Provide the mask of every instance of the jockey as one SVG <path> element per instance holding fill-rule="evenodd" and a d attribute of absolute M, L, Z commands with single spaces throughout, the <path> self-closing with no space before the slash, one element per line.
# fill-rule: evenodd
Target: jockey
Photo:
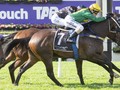
<path fill-rule="evenodd" d="M 81 8 L 79 7 L 72 6 L 69 6 L 65 7 L 61 9 L 57 12 L 53 14 L 51 18 L 51 22 L 56 25 L 63 26 L 65 26 L 65 20 L 64 19 L 67 15 L 77 11 L 77 10 Z"/>
<path fill-rule="evenodd" d="M 85 8 L 78 10 L 78 11 L 66 16 L 65 19 L 65 26 L 71 28 L 75 29 L 74 30 L 74 32 L 68 37 L 67 42 L 71 42 L 72 44 L 73 40 L 70 39 L 76 36 L 82 31 L 83 31 L 84 28 L 83 25 L 79 24 L 82 23 L 87 20 L 95 21 L 96 22 L 100 22 L 106 19 L 104 18 L 106 17 L 96 17 L 96 16 L 101 10 L 100 6 L 96 3 L 95 3 L 91 5 L 87 8 Z"/>

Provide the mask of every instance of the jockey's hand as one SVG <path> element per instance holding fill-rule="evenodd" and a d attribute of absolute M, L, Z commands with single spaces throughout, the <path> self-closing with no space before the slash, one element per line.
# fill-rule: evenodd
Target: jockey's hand
<path fill-rule="evenodd" d="M 106 19 L 108 19 L 114 16 L 114 14 L 112 13 L 108 13 L 106 17 Z"/>
<path fill-rule="evenodd" d="M 112 17 L 110 16 L 112 15 L 108 14 L 106 15 L 106 19 L 108 19 Z"/>

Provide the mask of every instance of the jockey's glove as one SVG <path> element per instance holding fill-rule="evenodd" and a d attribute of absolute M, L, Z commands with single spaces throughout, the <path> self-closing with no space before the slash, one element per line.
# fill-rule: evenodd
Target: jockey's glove
<path fill-rule="evenodd" d="M 106 16 L 106 19 L 108 19 L 114 16 L 114 14 L 110 13 L 109 12 Z"/>
<path fill-rule="evenodd" d="M 108 14 L 107 13 L 106 19 L 108 19 L 112 17 Z"/>

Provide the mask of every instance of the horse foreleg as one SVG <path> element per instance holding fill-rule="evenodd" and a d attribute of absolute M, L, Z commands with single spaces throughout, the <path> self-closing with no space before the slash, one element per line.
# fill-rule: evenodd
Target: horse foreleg
<path fill-rule="evenodd" d="M 36 60 L 32 60 L 28 59 L 20 68 L 19 72 L 16 79 L 14 83 L 14 85 L 18 86 L 20 79 L 23 73 L 31 67 L 37 62 Z"/>
<path fill-rule="evenodd" d="M 109 74 L 109 69 L 104 63 L 97 61 L 98 62 L 91 61 L 94 63 L 100 66 L 102 66 Z M 114 77 L 116 78 L 120 77 L 117 73 L 114 72 Z M 112 68 L 116 70 L 114 67 Z M 117 66 L 116 68 L 118 69 Z"/>
<path fill-rule="evenodd" d="M 109 68 L 105 65 L 102 63 L 95 63 L 101 66 L 107 71 L 109 72 Z M 120 69 L 118 68 L 112 63 L 112 68 L 120 73 Z M 113 72 L 114 73 L 114 77 L 117 78 L 119 78 L 120 77 L 117 73 Z"/>
<path fill-rule="evenodd" d="M 83 78 L 82 70 L 82 66 L 83 60 L 75 60 L 76 63 L 77 73 L 79 77 L 81 84 L 84 85 L 85 84 Z"/>
<path fill-rule="evenodd" d="M 112 68 L 120 73 L 120 69 L 112 63 Z M 114 75 L 116 78 L 120 77 L 118 74 L 114 73 Z"/>
<path fill-rule="evenodd" d="M 111 85 L 113 84 L 113 80 L 114 74 L 112 68 L 112 63 L 108 57 L 104 54 L 95 54 L 97 55 L 93 57 L 94 61 L 98 62 L 96 61 L 98 61 L 108 66 L 110 75 L 110 77 L 109 81 Z"/>
<path fill-rule="evenodd" d="M 53 70 L 52 60 L 47 60 L 49 61 L 45 60 L 44 63 L 45 64 L 48 77 L 57 85 L 60 86 L 64 86 L 55 78 Z"/>
<path fill-rule="evenodd" d="M 12 83 L 14 83 L 15 79 L 14 71 L 18 68 L 16 67 L 18 67 L 24 63 L 24 62 L 20 60 L 22 59 L 16 59 L 15 62 L 12 63 L 9 67 L 9 71 Z"/>
<path fill-rule="evenodd" d="M 12 83 L 13 84 L 15 80 L 14 71 L 16 69 L 13 69 L 15 62 L 14 62 L 9 66 L 8 70 L 9 69 L 10 76 Z"/>

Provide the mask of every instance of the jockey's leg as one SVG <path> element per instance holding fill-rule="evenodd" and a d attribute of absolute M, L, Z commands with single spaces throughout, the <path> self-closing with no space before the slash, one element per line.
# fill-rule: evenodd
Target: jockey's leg
<path fill-rule="evenodd" d="M 82 31 L 83 31 L 84 28 L 83 25 L 82 25 L 78 22 L 73 19 L 70 15 L 67 15 L 65 18 L 65 26 L 71 28 L 75 30 L 68 38 L 67 41 L 68 42 L 72 43 L 74 41 L 70 38 L 72 38 L 76 36 Z"/>
<path fill-rule="evenodd" d="M 74 43 L 76 43 L 71 39 L 74 37 L 78 35 L 74 30 L 73 33 L 68 37 L 67 42 Z"/>
<path fill-rule="evenodd" d="M 76 43 L 71 39 L 76 36 L 82 31 L 83 31 L 84 27 L 82 25 L 80 26 L 79 27 L 74 30 L 76 31 L 73 31 L 72 35 L 71 33 L 67 40 L 67 42 L 74 43 Z"/>

